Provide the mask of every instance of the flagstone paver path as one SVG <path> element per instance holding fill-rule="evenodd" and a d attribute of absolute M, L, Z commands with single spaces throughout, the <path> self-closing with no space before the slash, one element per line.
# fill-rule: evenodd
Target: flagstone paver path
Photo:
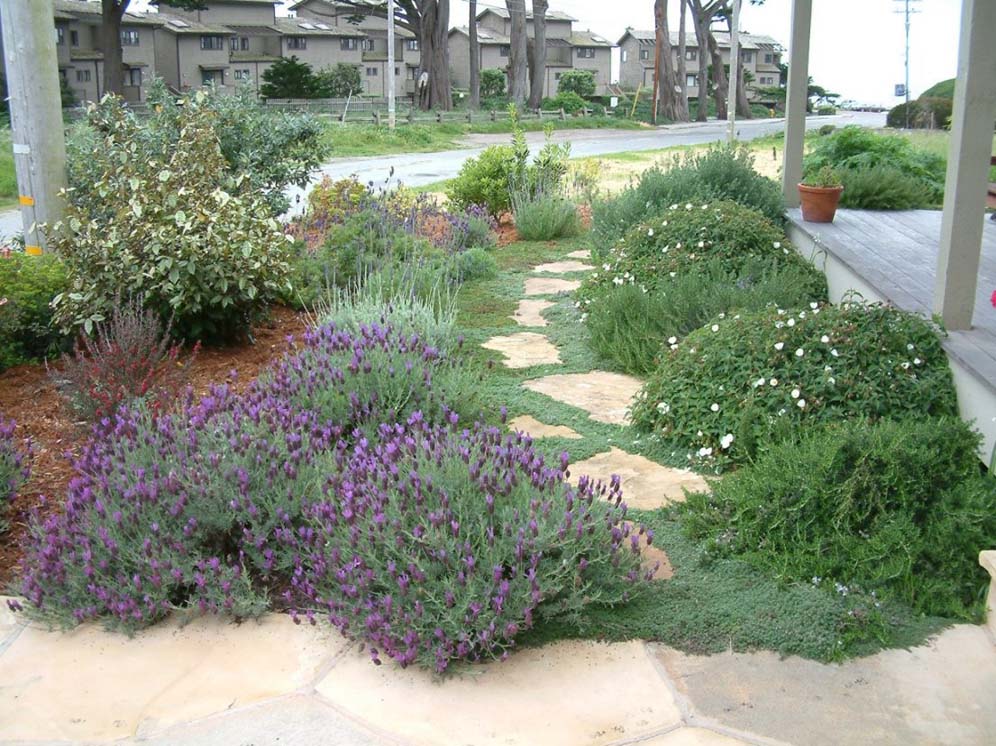
<path fill-rule="evenodd" d="M 590 271 L 595 268 L 578 260 L 564 260 L 566 261 L 551 262 L 538 265 L 533 270 L 534 273 L 542 273 L 559 274 Z"/>
<path fill-rule="evenodd" d="M 556 277 L 530 277 L 525 280 L 524 291 L 525 296 L 530 297 L 572 292 L 580 287 L 580 281 L 574 280 L 568 280 Z"/>
<path fill-rule="evenodd" d="M 587 475 L 607 483 L 613 474 L 621 478 L 623 498 L 628 507 L 643 510 L 654 510 L 672 502 L 685 500 L 684 488 L 690 491 L 708 491 L 708 485 L 702 476 L 692 471 L 663 466 L 642 456 L 626 452 L 614 447 L 608 451 L 598 454 L 591 458 L 571 465 L 570 481 L 576 484 L 581 475 Z"/>
<path fill-rule="evenodd" d="M 628 423 L 628 410 L 642 385 L 639 380 L 627 375 L 602 371 L 593 371 L 588 373 L 556 374 L 526 381 L 523 385 L 529 390 L 549 396 L 558 401 L 586 410 L 592 420 L 609 424 L 623 425 Z"/>
<path fill-rule="evenodd" d="M 571 252 L 566 255 L 568 258 L 575 259 L 591 259 L 590 251 L 586 249 L 582 249 Z"/>
<path fill-rule="evenodd" d="M 515 369 L 531 367 L 541 365 L 560 364 L 561 360 L 557 349 L 545 335 L 532 332 L 519 332 L 506 336 L 496 336 L 483 343 L 481 347 L 500 352 L 505 358 L 502 363 L 507 367 Z"/>
<path fill-rule="evenodd" d="M 581 435 L 567 426 L 546 424 L 529 415 L 521 415 L 510 420 L 508 424 L 509 429 L 514 432 L 523 432 L 535 439 L 538 438 L 559 437 L 567 439 L 582 439 Z"/>
<path fill-rule="evenodd" d="M 541 299 L 521 299 L 517 308 L 512 317 L 519 325 L 529 327 L 546 327 L 548 324 L 547 320 L 541 315 L 543 311 L 556 305 L 554 302 Z"/>

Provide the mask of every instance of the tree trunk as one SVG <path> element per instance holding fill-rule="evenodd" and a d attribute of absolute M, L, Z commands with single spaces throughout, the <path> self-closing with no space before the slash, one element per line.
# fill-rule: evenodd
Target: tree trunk
<path fill-rule="evenodd" d="M 697 75 L 697 109 L 696 120 L 702 122 L 707 121 L 708 111 L 708 87 L 709 83 L 707 58 L 708 44 L 708 26 L 709 20 L 704 11 L 700 0 L 686 0 L 692 12 L 692 19 L 696 37 L 698 70 Z"/>
<path fill-rule="evenodd" d="M 510 16 L 510 43 L 509 80 L 509 96 L 513 103 L 520 108 L 525 104 L 527 96 L 528 77 L 527 72 L 527 59 L 528 53 L 527 46 L 525 0 L 506 0 L 506 6 Z"/>
<path fill-rule="evenodd" d="M 668 18 L 668 4 L 666 0 L 655 0 L 655 21 L 657 42 L 660 50 L 660 74 L 657 83 L 659 94 L 659 105 L 661 114 L 670 121 L 688 121 L 687 112 L 681 111 L 673 53 L 673 48 L 670 41 Z"/>
<path fill-rule="evenodd" d="M 736 106 L 736 111 L 738 118 L 749 119 L 752 117 L 749 100 L 748 101 L 745 74 L 745 68 L 742 63 L 743 57 L 743 50 L 741 46 L 740 55 L 741 62 L 737 77 Z M 732 40 L 732 33 L 733 27 L 732 14 L 727 17 L 727 24 Z"/>
<path fill-rule="evenodd" d="M 480 105 L 480 51 L 476 20 L 477 10 L 477 0 L 469 0 L 469 27 L 468 25 L 470 52 L 470 108 L 477 109 Z"/>
<path fill-rule="evenodd" d="M 716 104 L 717 118 L 724 121 L 727 117 L 727 111 L 728 81 L 721 53 L 715 38 L 711 31 L 707 29 L 707 43 L 712 69 L 713 91 Z"/>
<path fill-rule="evenodd" d="M 531 74 L 530 91 L 528 104 L 531 109 L 539 109 L 542 103 L 545 84 L 546 70 L 546 15 L 548 7 L 548 0 L 533 0 L 533 16 L 534 16 L 532 65 Z"/>
<path fill-rule="evenodd" d="M 102 0 L 102 22 L 100 36 L 103 59 L 104 85 L 103 93 L 113 93 L 120 96 L 123 92 L 123 56 L 121 44 L 121 22 L 130 0 Z M 99 91 L 99 81 L 97 83 Z"/>
<path fill-rule="evenodd" d="M 420 108 L 424 110 L 433 109 L 452 110 L 452 96 L 450 83 L 448 39 L 449 19 L 449 0 L 418 0 L 417 4 L 419 13 L 419 30 L 418 35 L 421 52 L 420 66 L 423 72 L 428 73 L 428 83 L 425 90 L 419 93 Z"/>
<path fill-rule="evenodd" d="M 687 5 L 685 0 L 680 0 L 680 17 L 677 78 L 680 89 L 680 106 L 686 115 L 684 121 L 688 121 L 689 117 L 688 92 L 687 89 L 687 66 L 686 55 L 687 51 L 686 34 L 686 13 Z"/>

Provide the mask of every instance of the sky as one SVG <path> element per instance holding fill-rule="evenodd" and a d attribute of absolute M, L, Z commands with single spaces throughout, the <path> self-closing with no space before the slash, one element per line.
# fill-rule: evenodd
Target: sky
<path fill-rule="evenodd" d="M 895 85 L 904 81 L 904 16 L 898 12 L 906 0 L 814 0 L 810 62 L 810 73 L 816 83 L 856 102 L 891 106 L 902 101 L 893 95 Z M 914 97 L 938 81 L 955 77 L 961 0 L 910 0 L 917 12 L 911 19 L 910 90 Z M 579 20 L 578 28 L 589 29 L 614 41 L 624 34 L 626 27 L 649 29 L 653 27 L 653 0 L 550 0 L 551 9 L 567 12 Z M 789 42 L 791 0 L 767 0 L 759 7 L 744 0 L 741 26 L 744 31 L 772 36 L 787 47 Z M 466 25 L 468 9 L 466 0 L 451 0 L 451 25 Z M 677 30 L 679 0 L 670 0 L 671 30 Z M 488 6 L 504 7 L 504 0 L 478 0 L 479 11 Z M 133 7 L 140 10 L 149 0 L 133 0 Z M 618 73 L 618 54 L 615 50 L 614 72 Z"/>

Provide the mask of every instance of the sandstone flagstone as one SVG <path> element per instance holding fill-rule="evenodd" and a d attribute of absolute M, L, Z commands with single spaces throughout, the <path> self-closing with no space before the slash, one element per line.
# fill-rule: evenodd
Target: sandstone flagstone
<path fill-rule="evenodd" d="M 556 400 L 588 411 L 591 419 L 608 424 L 625 425 L 628 421 L 628 410 L 643 384 L 637 379 L 626 375 L 601 371 L 594 371 L 587 373 L 565 374 L 557 374 L 527 381 L 523 385 L 529 390 L 547 395 Z"/>
<path fill-rule="evenodd" d="M 557 349 L 545 335 L 532 332 L 520 332 L 505 336 L 495 336 L 483 343 L 481 347 L 499 352 L 506 357 L 503 363 L 506 367 L 515 369 L 532 367 L 539 365 L 560 364 L 561 360 Z"/>
<path fill-rule="evenodd" d="M 630 508 L 645 510 L 656 509 L 673 502 L 685 500 L 684 488 L 690 491 L 708 491 L 708 485 L 702 476 L 691 471 L 661 465 L 642 456 L 626 452 L 616 447 L 570 466 L 570 481 L 576 484 L 581 475 L 587 475 L 607 483 L 613 475 L 620 475 L 623 499 Z"/>
<path fill-rule="evenodd" d="M 371 665 L 368 654 L 353 650 L 341 657 L 317 687 L 318 692 L 345 713 L 362 722 L 374 722 L 396 734 L 400 741 L 419 746 L 539 746 L 599 746 L 647 735 L 680 722 L 681 715 L 670 690 L 640 642 L 606 644 L 589 641 L 564 641 L 538 648 L 517 650 L 506 662 L 460 667 L 442 679 L 412 666 L 404 670 L 393 664 Z"/>
<path fill-rule="evenodd" d="M 297 627 L 287 615 L 270 615 L 238 625 L 216 617 L 197 617 L 184 626 L 179 615 L 130 637 L 90 624 L 60 634 L 29 626 L 0 657 L 0 740 L 62 740 L 103 741 L 144 734 L 292 692 L 314 680 L 322 668 L 346 643 L 326 628 Z"/>
<path fill-rule="evenodd" d="M 519 325 L 530 327 L 544 327 L 548 325 L 547 321 L 542 315 L 543 311 L 556 305 L 551 301 L 539 299 L 521 299 L 517 308 L 512 317 Z"/>
<path fill-rule="evenodd" d="M 528 297 L 547 295 L 552 295 L 572 292 L 580 287 L 580 281 L 574 280 L 569 280 L 553 277 L 530 277 L 525 280 L 524 289 L 524 295 Z"/>
<path fill-rule="evenodd" d="M 579 260 L 566 260 L 541 264 L 533 268 L 534 273 L 560 274 L 591 271 L 595 268 Z"/>
<path fill-rule="evenodd" d="M 590 259 L 590 251 L 586 249 L 582 249 L 571 252 L 567 255 L 568 258 L 577 259 Z"/>
<path fill-rule="evenodd" d="M 704 718 L 724 727 L 766 739 L 808 746 L 835 746 L 839 744 L 880 744 L 900 746 L 915 744 L 958 744 L 962 746 L 992 745 L 996 727 L 996 648 L 982 626 L 959 625 L 946 630 L 926 644 L 909 650 L 895 649 L 838 664 L 824 664 L 795 657 L 784 658 L 773 652 L 731 653 L 706 656 L 689 655 L 656 644 L 657 655 L 697 719 Z"/>
<path fill-rule="evenodd" d="M 559 437 L 567 439 L 579 439 L 583 437 L 572 429 L 561 425 L 550 425 L 543 423 L 529 415 L 521 415 L 509 421 L 508 425 L 510 430 L 518 432 L 523 432 L 535 439 L 553 437 Z"/>
<path fill-rule="evenodd" d="M 681 727 L 659 736 L 640 742 L 639 746 L 738 746 L 749 742 L 699 727 Z"/>

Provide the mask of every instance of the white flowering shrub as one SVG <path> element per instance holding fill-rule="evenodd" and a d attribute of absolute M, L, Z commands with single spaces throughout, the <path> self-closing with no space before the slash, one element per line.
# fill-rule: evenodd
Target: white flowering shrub
<path fill-rule="evenodd" d="M 638 428 L 686 444 L 705 460 L 742 462 L 801 427 L 861 417 L 872 419 L 957 415 L 956 397 L 948 363 L 934 327 L 922 317 L 885 306 L 853 303 L 825 307 L 815 302 L 803 310 L 773 309 L 718 318 L 673 344 L 649 378 L 633 408 L 633 422 Z"/>

